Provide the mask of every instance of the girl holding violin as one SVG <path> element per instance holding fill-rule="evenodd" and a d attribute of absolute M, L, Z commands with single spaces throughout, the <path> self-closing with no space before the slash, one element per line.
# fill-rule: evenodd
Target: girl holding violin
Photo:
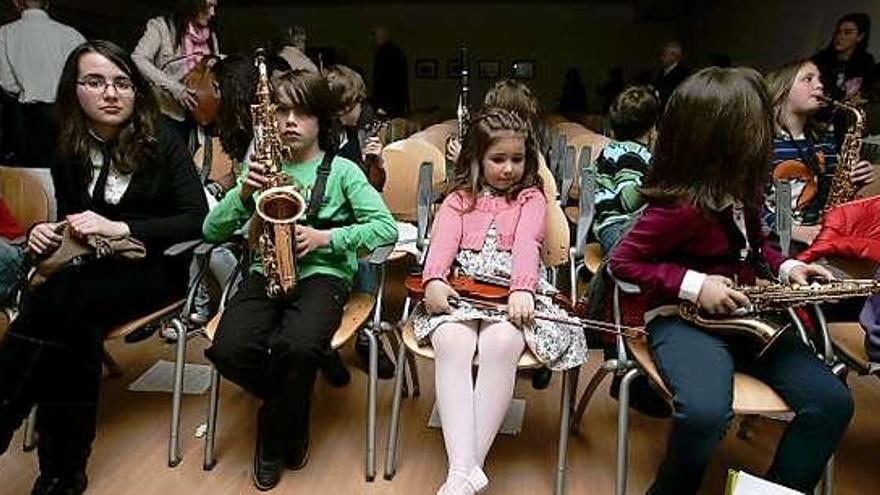
<path fill-rule="evenodd" d="M 821 216 L 833 172 L 837 164 L 837 147 L 832 136 L 814 117 L 820 109 L 824 86 L 821 81 L 821 75 L 815 63 L 809 60 L 800 60 L 781 67 L 767 74 L 765 78 L 773 107 L 775 134 L 773 145 L 773 179 L 792 181 L 792 231 L 793 251 L 800 251 L 811 243 L 819 232 Z M 874 180 L 873 166 L 867 161 L 860 161 L 852 170 L 851 179 L 858 187 Z M 768 185 L 765 201 L 765 220 L 771 230 L 775 230 L 775 183 L 771 180 Z"/>
<path fill-rule="evenodd" d="M 581 328 L 543 320 L 536 321 L 536 304 L 542 313 L 565 313 L 535 291 L 549 285 L 540 276 L 539 256 L 545 228 L 545 202 L 538 173 L 538 159 L 531 127 L 525 119 L 507 110 L 488 108 L 479 113 L 469 124 L 462 151 L 457 162 L 452 190 L 440 208 L 423 272 L 424 302 L 414 313 L 413 322 L 417 339 L 431 342 L 436 354 L 435 379 L 438 405 L 449 463 L 447 479 L 437 493 L 444 495 L 470 495 L 482 490 L 489 483 L 482 466 L 505 415 L 513 393 L 517 363 L 527 343 L 548 366 L 554 369 L 565 369 L 579 365 L 586 359 L 586 344 Z M 456 262 L 464 275 L 510 278 L 505 315 L 484 311 L 481 305 L 465 302 L 451 285 L 450 268 Z M 479 369 L 474 384 L 471 369 L 475 353 L 479 355 Z"/>

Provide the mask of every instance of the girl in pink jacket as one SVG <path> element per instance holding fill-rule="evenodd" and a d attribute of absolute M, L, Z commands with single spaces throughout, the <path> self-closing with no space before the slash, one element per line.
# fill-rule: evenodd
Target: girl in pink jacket
<path fill-rule="evenodd" d="M 436 353 L 435 379 L 437 400 L 449 462 L 448 477 L 438 493 L 442 495 L 472 494 L 482 490 L 488 483 L 482 465 L 504 418 L 513 393 L 517 363 L 526 345 L 551 369 L 566 369 L 580 364 L 587 358 L 583 331 L 576 327 L 535 320 L 535 308 L 562 316 L 564 312 L 542 294 L 553 290 L 541 276 L 539 257 L 544 234 L 546 206 L 538 173 L 538 157 L 531 128 L 526 120 L 506 110 L 489 108 L 477 115 L 470 124 L 456 167 L 452 190 L 440 207 L 423 273 L 425 291 L 424 304 L 414 311 L 413 320 L 416 336 L 423 341 L 430 341 Z M 487 313 L 462 301 L 451 304 L 459 295 L 446 282 L 454 261 L 465 275 L 488 275 L 509 280 L 510 291 L 506 312 Z M 479 368 L 475 383 L 471 371 L 474 354 L 478 354 Z"/>

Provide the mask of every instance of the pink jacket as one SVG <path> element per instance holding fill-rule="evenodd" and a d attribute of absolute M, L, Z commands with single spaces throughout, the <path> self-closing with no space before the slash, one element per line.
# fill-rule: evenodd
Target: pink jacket
<path fill-rule="evenodd" d="M 479 250 L 483 247 L 486 233 L 494 220 L 496 228 L 499 250 L 512 251 L 512 262 L 511 291 L 522 290 L 534 292 L 538 281 L 538 266 L 545 229 L 545 217 L 546 203 L 542 191 L 537 188 L 529 188 L 522 191 L 514 201 L 508 202 L 504 197 L 484 196 L 479 197 L 473 210 L 466 211 L 470 204 L 467 193 L 459 191 L 450 194 L 444 201 L 435 220 L 430 247 L 423 272 L 423 284 L 435 278 L 445 280 L 459 249 Z"/>

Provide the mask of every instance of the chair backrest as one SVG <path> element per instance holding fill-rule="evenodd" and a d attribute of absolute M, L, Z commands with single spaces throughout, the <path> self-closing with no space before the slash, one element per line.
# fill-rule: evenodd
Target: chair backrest
<path fill-rule="evenodd" d="M 52 220 L 51 212 L 54 199 L 45 184 L 41 173 L 35 169 L 31 169 L 0 166 L 0 195 L 15 218 L 23 229 L 27 230 L 35 224 Z"/>
<path fill-rule="evenodd" d="M 449 138 L 457 132 L 452 128 L 444 124 L 438 124 L 429 127 L 410 136 L 411 139 L 421 139 L 433 145 L 445 156 L 446 144 Z"/>
<path fill-rule="evenodd" d="M 445 160 L 442 153 L 433 145 L 421 139 L 408 139 L 392 143 L 385 147 L 382 152 L 386 174 L 386 183 L 382 192 L 382 196 L 391 213 L 398 220 L 410 222 L 416 222 L 417 204 L 416 196 L 419 168 L 422 163 L 429 162 L 433 165 L 433 182 L 434 190 L 438 191 L 444 188 L 446 179 Z"/>
<path fill-rule="evenodd" d="M 577 174 L 579 181 L 579 202 L 578 219 L 576 229 L 576 237 L 575 252 L 579 255 L 583 254 L 586 246 L 590 228 L 595 215 L 595 201 L 596 169 L 593 163 L 590 159 L 591 153 L 589 147 L 585 147 L 580 154 L 578 165 L 576 168 L 579 172 Z"/>
<path fill-rule="evenodd" d="M 788 257 L 790 252 L 792 236 L 792 186 L 789 180 L 775 180 L 775 195 L 776 217 L 775 226 L 780 245 L 780 250 L 783 256 Z"/>
<path fill-rule="evenodd" d="M 555 126 L 561 123 L 568 122 L 566 118 L 558 114 L 550 113 L 551 114 L 546 114 L 541 117 L 541 120 L 546 126 L 550 127 Z"/>
<path fill-rule="evenodd" d="M 556 179 L 551 172 L 543 155 L 539 153 L 538 158 L 539 163 L 538 170 L 538 174 L 541 178 L 543 183 L 543 189 L 545 197 L 548 203 L 551 202 L 559 202 L 560 194 L 556 184 Z"/>
<path fill-rule="evenodd" d="M 566 135 L 570 139 L 571 139 L 577 136 L 588 132 L 592 132 L 582 125 L 578 123 L 572 122 L 562 122 L 555 125 L 554 128 L 559 132 Z"/>

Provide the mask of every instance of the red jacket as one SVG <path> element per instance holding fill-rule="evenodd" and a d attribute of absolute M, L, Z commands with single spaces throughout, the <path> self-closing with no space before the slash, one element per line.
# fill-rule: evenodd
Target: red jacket
<path fill-rule="evenodd" d="M 880 197 L 873 197 L 846 203 L 832 209 L 824 215 L 822 229 L 810 247 L 799 255 L 798 259 L 808 263 L 822 257 L 832 255 L 848 258 L 868 259 L 880 263 Z"/>
<path fill-rule="evenodd" d="M 721 219 L 722 212 L 702 212 L 690 204 L 679 203 L 667 205 L 653 204 L 647 207 L 635 224 L 611 253 L 610 266 L 612 273 L 621 279 L 638 285 L 644 293 L 648 310 L 661 306 L 680 303 L 679 292 L 687 270 L 693 270 L 707 274 L 723 275 L 742 284 L 754 284 L 757 275 L 753 264 L 733 258 L 729 255 L 737 248 L 731 244 L 731 237 Z M 769 268 L 774 275 L 778 273 L 784 259 L 778 251 L 769 246 L 757 214 L 753 212 L 746 215 L 746 225 Z M 744 242 L 741 234 L 737 234 L 740 240 Z"/>

